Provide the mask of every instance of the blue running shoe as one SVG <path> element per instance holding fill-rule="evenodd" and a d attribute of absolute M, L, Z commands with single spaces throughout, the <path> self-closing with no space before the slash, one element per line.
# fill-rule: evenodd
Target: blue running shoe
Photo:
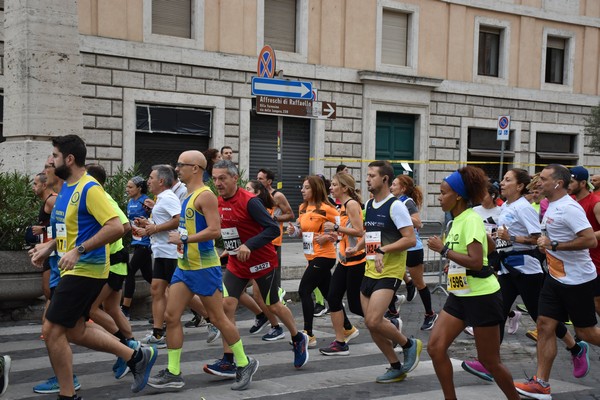
<path fill-rule="evenodd" d="M 33 392 L 41 394 L 52 394 L 60 392 L 60 387 L 57 379 L 54 375 L 46 381 L 33 387 Z M 73 381 L 74 387 L 77 392 L 81 387 L 80 383 L 79 383 L 76 375 L 73 375 Z"/>
<path fill-rule="evenodd" d="M 203 368 L 204 372 L 210 374 L 227 378 L 231 379 L 235 379 L 236 375 L 237 367 L 235 363 L 231 363 L 223 358 L 218 360 L 212 364 L 206 364 Z"/>
<path fill-rule="evenodd" d="M 136 393 L 142 390 L 146 385 L 148 381 L 150 374 L 152 368 L 157 358 L 158 351 L 153 347 L 145 347 L 139 350 L 142 352 L 142 359 L 131 366 L 131 370 L 134 376 L 134 381 L 131 386 L 132 392 Z"/>
<path fill-rule="evenodd" d="M 418 339 L 412 338 L 407 339 L 412 342 L 412 346 L 408 349 L 404 349 L 404 364 L 401 372 L 407 373 L 411 372 L 416 368 L 419 363 L 420 358 L 420 354 L 422 350 L 422 341 Z"/>
<path fill-rule="evenodd" d="M 309 339 L 308 335 L 302 332 L 302 340 L 298 342 L 293 342 L 294 361 L 294 365 L 296 368 L 300 368 L 305 365 L 308 361 L 309 357 L 308 347 Z"/>
<path fill-rule="evenodd" d="M 381 375 L 376 378 L 376 383 L 389 383 L 398 382 L 403 380 L 406 378 L 407 374 L 400 369 L 388 368 L 385 374 Z"/>

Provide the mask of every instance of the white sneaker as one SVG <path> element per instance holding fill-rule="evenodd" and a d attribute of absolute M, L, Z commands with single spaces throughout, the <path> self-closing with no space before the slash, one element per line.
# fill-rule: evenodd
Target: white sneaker
<path fill-rule="evenodd" d="M 518 331 L 519 325 L 520 320 L 523 314 L 519 311 L 514 311 L 514 317 L 509 317 L 508 320 L 507 332 L 512 335 L 516 333 Z"/>
<path fill-rule="evenodd" d="M 207 339 L 207 343 L 212 343 L 216 341 L 221 335 L 221 333 L 218 328 L 217 328 L 211 323 L 210 322 L 207 326 L 208 335 Z"/>
<path fill-rule="evenodd" d="M 155 337 L 152 332 L 144 338 L 141 342 L 150 346 L 154 346 L 158 349 L 163 349 L 167 347 L 166 340 L 165 336 L 164 335 L 159 338 Z"/>

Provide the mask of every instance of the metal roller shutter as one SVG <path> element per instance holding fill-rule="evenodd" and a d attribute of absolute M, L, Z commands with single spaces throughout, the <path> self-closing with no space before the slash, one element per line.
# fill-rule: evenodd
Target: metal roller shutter
<path fill-rule="evenodd" d="M 284 118 L 283 148 L 282 152 L 283 166 L 283 191 L 296 215 L 297 215 L 299 206 L 302 202 L 302 197 L 300 191 L 302 180 L 309 173 L 310 135 L 310 120 L 297 118 Z M 276 180 L 280 180 L 277 171 L 277 117 L 264 115 L 252 114 L 250 126 L 250 167 L 249 176 L 255 180 L 259 168 L 268 168 L 276 173 Z"/>

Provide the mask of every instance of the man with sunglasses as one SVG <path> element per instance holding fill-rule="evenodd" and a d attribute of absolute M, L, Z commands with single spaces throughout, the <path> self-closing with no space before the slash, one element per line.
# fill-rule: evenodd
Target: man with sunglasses
<path fill-rule="evenodd" d="M 177 246 L 169 242 L 169 231 L 176 230 L 178 225 L 181 208 L 180 200 L 171 189 L 174 181 L 172 169 L 164 165 L 154 165 L 148 180 L 148 190 L 156 196 L 156 200 L 152 208 L 150 219 L 136 217 L 135 222 L 140 228 L 137 233 L 141 236 L 150 236 L 152 251 L 154 258 L 153 274 L 151 287 L 152 303 L 153 329 L 151 333 L 144 338 L 142 342 L 155 346 L 160 349 L 166 347 L 165 333 L 163 327 L 165 310 L 167 302 L 166 293 L 177 264 Z"/>

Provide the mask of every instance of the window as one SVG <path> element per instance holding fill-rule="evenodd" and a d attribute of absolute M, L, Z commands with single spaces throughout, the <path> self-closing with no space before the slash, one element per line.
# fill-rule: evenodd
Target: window
<path fill-rule="evenodd" d="M 152 165 L 164 163 L 173 165 L 177 160 L 178 156 L 184 151 L 192 149 L 203 151 L 208 148 L 211 132 L 212 110 L 151 105 L 143 105 L 137 104 L 136 109 L 135 162 L 139 164 L 140 171 L 145 175 L 149 174 Z"/>
<path fill-rule="evenodd" d="M 540 171 L 544 166 L 553 163 L 568 165 L 577 165 L 579 157 L 576 151 L 577 134 L 565 134 L 549 132 L 537 132 L 536 134 L 536 171 Z"/>
<path fill-rule="evenodd" d="M 155 34 L 185 38 L 192 38 L 192 0 L 152 0 L 152 33 Z"/>
<path fill-rule="evenodd" d="M 574 65 L 575 59 L 576 37 L 575 32 L 562 29 L 548 28 L 544 28 L 542 46 L 542 59 L 540 73 L 540 88 L 543 90 L 549 90 L 569 93 L 573 91 L 573 80 L 575 69 Z"/>
<path fill-rule="evenodd" d="M 297 7 L 296 0 L 265 0 L 264 5 L 264 44 L 269 45 L 275 50 L 279 50 L 293 53 L 297 52 L 296 45 L 296 25 Z"/>
<path fill-rule="evenodd" d="M 548 36 L 547 40 L 546 53 L 545 83 L 563 84 L 564 74 L 564 67 L 566 40 L 563 38 Z"/>
<path fill-rule="evenodd" d="M 468 150 L 467 161 L 473 163 L 473 165 L 481 168 L 486 172 L 487 176 L 494 179 L 498 179 L 509 168 L 508 164 L 502 164 L 502 174 L 500 169 L 501 141 L 497 140 L 497 129 L 468 128 Z M 505 144 L 504 159 L 504 163 L 512 163 L 514 158 L 513 143 L 514 134 L 510 134 L 510 140 Z"/>
<path fill-rule="evenodd" d="M 409 15 L 405 13 L 384 9 L 382 16 L 382 53 L 381 55 L 382 63 L 395 65 L 406 66 L 407 64 L 408 25 L 409 21 Z"/>
<path fill-rule="evenodd" d="M 496 28 L 481 26 L 479 32 L 478 61 L 478 75 L 498 77 L 499 75 L 500 40 L 501 34 L 501 30 Z"/>

